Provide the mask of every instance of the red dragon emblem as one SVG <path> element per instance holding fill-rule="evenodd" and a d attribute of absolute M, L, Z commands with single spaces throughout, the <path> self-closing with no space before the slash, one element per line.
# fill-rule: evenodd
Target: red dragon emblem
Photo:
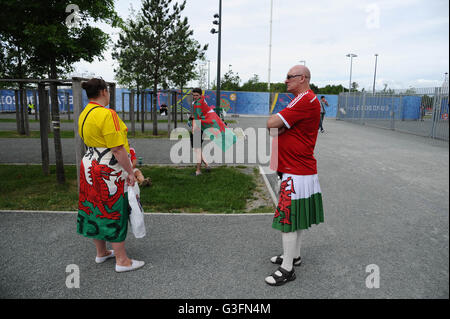
<path fill-rule="evenodd" d="M 281 183 L 280 190 L 280 196 L 278 205 L 275 214 L 274 218 L 280 217 L 280 216 L 282 212 L 284 216 L 285 217 L 280 220 L 280 223 L 285 224 L 291 224 L 290 220 L 291 204 L 291 194 L 295 193 L 292 177 L 289 177 Z M 289 184 L 290 181 L 290 186 L 291 186 L 289 190 L 285 190 Z"/>
<path fill-rule="evenodd" d="M 81 162 L 80 173 L 80 192 L 78 208 L 89 215 L 92 213 L 90 207 L 83 204 L 86 200 L 91 203 L 100 210 L 101 214 L 96 216 L 98 218 L 105 218 L 113 220 L 119 220 L 121 215 L 119 211 L 108 212 L 105 207 L 111 210 L 116 201 L 124 194 L 124 179 L 119 178 L 118 177 L 114 183 L 117 187 L 117 191 L 112 195 L 110 194 L 108 186 L 105 181 L 110 179 L 113 176 L 119 177 L 123 172 L 119 172 L 113 175 L 114 170 L 107 166 L 99 164 L 97 160 L 93 160 L 91 166 L 88 171 L 89 177 L 91 177 L 92 185 L 87 182 L 83 162 Z"/>

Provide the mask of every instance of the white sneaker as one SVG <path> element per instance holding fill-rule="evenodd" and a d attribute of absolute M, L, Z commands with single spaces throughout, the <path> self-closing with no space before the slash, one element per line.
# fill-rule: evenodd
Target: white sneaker
<path fill-rule="evenodd" d="M 132 271 L 140 268 L 144 266 L 145 264 L 145 262 L 144 261 L 140 261 L 134 260 L 132 258 L 131 263 L 132 263 L 131 266 L 120 266 L 116 264 L 115 269 L 116 272 L 123 272 Z"/>
<path fill-rule="evenodd" d="M 98 264 L 105 262 L 106 260 L 110 258 L 115 257 L 114 252 L 114 250 L 110 250 L 111 254 L 103 257 L 97 257 L 95 258 L 95 262 Z"/>

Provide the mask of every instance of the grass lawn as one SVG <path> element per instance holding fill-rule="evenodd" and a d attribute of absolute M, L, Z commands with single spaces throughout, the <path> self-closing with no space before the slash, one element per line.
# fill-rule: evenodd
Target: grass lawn
<path fill-rule="evenodd" d="M 244 173 L 242 169 L 234 167 L 215 167 L 208 173 L 198 176 L 190 175 L 195 171 L 194 167 L 181 168 L 160 166 L 142 166 L 143 175 L 151 178 L 153 186 L 141 189 L 141 202 L 145 212 L 169 212 L 174 213 L 185 212 L 198 213 L 202 212 L 219 213 L 245 213 L 247 201 L 252 199 L 257 185 L 255 172 L 249 174 Z M 76 166 L 65 166 L 66 185 L 58 185 L 56 179 L 55 166 L 50 166 L 50 176 L 43 176 L 41 165 L 0 165 L 0 209 L 7 210 L 46 210 L 77 211 L 78 197 L 76 179 Z M 258 207 L 251 212 L 270 212 L 273 208 Z"/>

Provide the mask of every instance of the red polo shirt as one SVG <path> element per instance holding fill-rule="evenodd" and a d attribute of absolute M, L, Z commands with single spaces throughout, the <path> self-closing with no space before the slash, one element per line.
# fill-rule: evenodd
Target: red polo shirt
<path fill-rule="evenodd" d="M 310 90 L 300 94 L 293 99 L 289 105 L 277 114 L 283 121 L 287 129 L 283 134 L 273 139 L 273 145 L 272 154 L 276 154 L 278 150 L 277 162 L 273 156 L 271 162 L 271 169 L 280 172 L 298 175 L 312 175 L 317 174 L 317 165 L 314 156 L 314 150 L 318 133 L 320 118 L 320 103 L 315 94 Z"/>

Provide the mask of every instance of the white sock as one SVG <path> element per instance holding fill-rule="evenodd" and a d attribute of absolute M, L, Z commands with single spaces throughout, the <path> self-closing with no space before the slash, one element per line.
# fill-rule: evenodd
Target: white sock
<path fill-rule="evenodd" d="M 282 233 L 283 252 L 283 261 L 281 267 L 287 271 L 291 271 L 293 266 L 293 259 L 296 252 L 297 240 L 297 232 L 290 232 L 286 233 Z M 274 284 L 275 280 L 271 275 L 265 278 L 266 282 Z M 281 272 L 277 271 L 276 270 L 275 275 L 282 276 Z"/>
<path fill-rule="evenodd" d="M 297 234 L 296 249 L 296 254 L 294 255 L 294 259 L 297 258 L 301 257 L 301 250 L 302 240 L 304 232 L 304 230 L 297 230 Z M 275 263 L 277 256 L 273 256 L 271 259 L 272 262 Z M 279 256 L 282 258 L 284 257 L 285 249 L 283 251 L 283 255 Z"/>
<path fill-rule="evenodd" d="M 291 271 L 293 266 L 293 260 L 295 256 L 296 252 L 297 240 L 297 232 L 290 232 L 288 233 L 283 233 L 282 236 L 284 254 L 283 257 L 283 262 L 281 266 L 283 268 L 287 270 L 287 271 Z"/>
<path fill-rule="evenodd" d="M 295 232 L 297 232 L 296 249 L 296 254 L 294 258 L 297 258 L 301 256 L 301 251 L 302 237 L 304 233 L 304 230 L 298 230 Z"/>

